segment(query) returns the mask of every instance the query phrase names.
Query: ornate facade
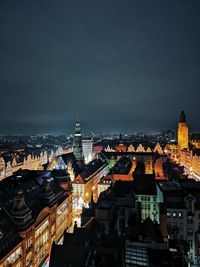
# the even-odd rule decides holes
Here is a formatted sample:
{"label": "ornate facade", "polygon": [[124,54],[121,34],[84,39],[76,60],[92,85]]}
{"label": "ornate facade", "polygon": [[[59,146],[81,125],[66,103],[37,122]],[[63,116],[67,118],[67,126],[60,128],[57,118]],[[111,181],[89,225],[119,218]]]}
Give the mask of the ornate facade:
{"label": "ornate facade", "polygon": [[97,185],[101,178],[105,176],[108,173],[109,169],[107,161],[101,158],[91,161],[81,173],[76,177],[75,178],[72,183],[73,189],[73,197],[75,198],[79,198],[81,197],[83,199],[84,203],[89,204],[92,194],[97,191]]}
{"label": "ornate facade", "polygon": [[20,169],[25,170],[25,169],[30,170],[43,170],[43,166],[42,165],[47,163],[48,160],[48,156],[46,151],[44,151],[37,155],[30,155],[30,154],[26,157],[24,157],[22,161],[17,161],[15,157],[14,157],[12,161],[7,161],[7,162],[2,158],[4,157],[0,157],[0,181],[7,177],[11,176],[15,172]]}
{"label": "ornate facade", "polygon": [[[0,267],[6,267],[13,266],[17,267],[28,266],[48,266],[53,242],[58,243],[62,242],[62,239],[65,231],[69,231],[72,224],[72,196],[70,187],[64,190],[54,178],[50,174],[45,173],[29,172],[26,171],[25,177],[16,176],[15,180],[18,179],[22,179],[23,187],[16,183],[15,188],[17,191],[17,195],[13,194],[13,190],[12,188],[7,192],[1,194],[0,203],[0,226],[1,230],[0,243]],[[9,184],[15,183],[11,177],[4,180],[3,185],[7,183],[7,179]]]}

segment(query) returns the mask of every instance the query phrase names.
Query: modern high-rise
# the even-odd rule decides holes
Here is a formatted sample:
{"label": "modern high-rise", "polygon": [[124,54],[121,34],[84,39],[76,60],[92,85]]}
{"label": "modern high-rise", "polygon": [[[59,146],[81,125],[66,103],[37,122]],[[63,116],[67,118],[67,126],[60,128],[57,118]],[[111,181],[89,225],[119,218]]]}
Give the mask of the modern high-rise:
{"label": "modern high-rise", "polygon": [[188,130],[188,126],[186,122],[186,117],[184,111],[182,111],[180,117],[180,119],[178,125],[178,149],[181,150],[186,149],[188,148],[189,136]]}
{"label": "modern high-rise", "polygon": [[73,152],[76,159],[78,161],[82,159],[82,139],[81,130],[80,123],[77,119],[75,126],[74,138],[73,143]]}
{"label": "modern high-rise", "polygon": [[91,137],[86,137],[82,139],[82,143],[83,153],[84,160],[86,164],[92,160],[93,143],[93,141]]}

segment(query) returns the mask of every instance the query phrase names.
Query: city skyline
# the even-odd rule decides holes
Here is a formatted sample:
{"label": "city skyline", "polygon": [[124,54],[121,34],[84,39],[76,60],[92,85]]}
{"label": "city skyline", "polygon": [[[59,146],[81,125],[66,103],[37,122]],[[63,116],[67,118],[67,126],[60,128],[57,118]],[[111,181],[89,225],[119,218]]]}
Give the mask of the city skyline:
{"label": "city skyline", "polygon": [[24,1],[0,1],[0,26],[1,30],[0,43],[0,86],[1,90],[0,121],[0,134],[32,134],[47,133],[51,134],[72,133],[74,122],[78,114],[84,132],[128,133],[141,132],[157,132],[163,129],[171,129],[175,130],[181,109],[186,112],[189,127],[192,132],[200,132],[198,122],[200,109],[198,103],[200,95],[200,50],[199,18],[200,6],[199,1],[175,1],[162,3],[158,1],[109,1],[60,1],[45,2],[37,1],[28,2]]}
{"label": "city skyline", "polygon": [[98,267],[163,266],[176,267],[187,266],[195,267],[200,266],[200,126],[199,122],[200,76],[200,0],[151,1],[147,0],[29,0],[0,0],[0,7],[0,202],[0,267],[60,267],[73,266]]}

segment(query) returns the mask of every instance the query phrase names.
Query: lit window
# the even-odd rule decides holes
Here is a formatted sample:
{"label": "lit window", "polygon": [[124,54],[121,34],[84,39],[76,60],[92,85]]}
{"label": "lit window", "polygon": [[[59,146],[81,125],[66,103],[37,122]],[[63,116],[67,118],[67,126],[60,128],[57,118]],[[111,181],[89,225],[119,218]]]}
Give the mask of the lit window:
{"label": "lit window", "polygon": [[27,267],[30,263],[32,259],[32,252],[30,252],[26,257],[26,265]]}
{"label": "lit window", "polygon": [[36,240],[45,230],[48,226],[49,225],[49,221],[47,220],[36,230],[35,235]]}
{"label": "lit window", "polygon": [[31,237],[27,239],[26,242],[26,250],[27,250],[31,247],[32,243],[32,237]]}
{"label": "lit window", "polygon": [[182,218],[183,216],[182,212],[179,212],[178,215],[179,218]]}
{"label": "lit window", "polygon": [[175,217],[177,216],[176,212],[173,212],[172,216]]}
{"label": "lit window", "polygon": [[36,242],[35,247],[35,251],[38,252],[43,246],[47,241],[48,239],[48,231],[46,231],[42,237],[43,238],[41,238]]}
{"label": "lit window", "polygon": [[4,266],[10,266],[14,264],[22,255],[22,250],[20,246],[19,248],[12,253],[7,259],[4,264]]}
{"label": "lit window", "polygon": [[170,212],[167,212],[167,217],[170,217],[171,216]]}

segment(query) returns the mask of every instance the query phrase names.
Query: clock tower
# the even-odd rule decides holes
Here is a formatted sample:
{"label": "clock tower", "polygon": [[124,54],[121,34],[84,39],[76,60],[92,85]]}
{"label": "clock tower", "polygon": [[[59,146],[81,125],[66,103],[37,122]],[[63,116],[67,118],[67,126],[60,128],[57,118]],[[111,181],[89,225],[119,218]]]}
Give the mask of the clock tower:
{"label": "clock tower", "polygon": [[74,138],[73,143],[73,152],[75,157],[77,161],[82,160],[82,139],[81,130],[80,123],[77,119],[75,126]]}

